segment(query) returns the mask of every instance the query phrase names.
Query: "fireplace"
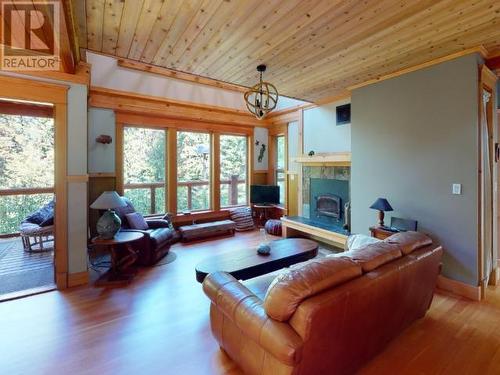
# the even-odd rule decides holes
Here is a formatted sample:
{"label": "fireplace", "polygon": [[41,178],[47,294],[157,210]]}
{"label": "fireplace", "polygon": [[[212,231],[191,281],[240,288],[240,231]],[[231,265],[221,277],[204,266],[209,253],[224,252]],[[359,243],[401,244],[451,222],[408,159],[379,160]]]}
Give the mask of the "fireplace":
{"label": "fireplace", "polygon": [[302,212],[304,217],[324,225],[341,228],[345,223],[345,204],[350,201],[349,190],[349,180],[342,180],[323,175],[316,177],[309,177],[307,181],[307,187],[309,198],[303,203],[307,203],[306,209]]}
{"label": "fireplace", "polygon": [[315,207],[316,217],[320,218],[322,216],[339,220],[341,217],[342,198],[337,195],[333,194],[321,194],[314,197],[316,203]]}

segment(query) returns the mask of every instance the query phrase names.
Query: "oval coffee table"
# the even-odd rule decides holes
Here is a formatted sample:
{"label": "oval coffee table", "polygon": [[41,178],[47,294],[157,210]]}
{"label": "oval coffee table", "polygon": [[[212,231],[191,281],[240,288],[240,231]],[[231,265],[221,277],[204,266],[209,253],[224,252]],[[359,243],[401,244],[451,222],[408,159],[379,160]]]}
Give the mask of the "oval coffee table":
{"label": "oval coffee table", "polygon": [[245,280],[278,270],[316,257],[318,253],[318,244],[312,240],[296,238],[289,238],[269,242],[271,249],[270,255],[258,255],[256,248],[238,249],[232,250],[206,259],[196,266],[196,280],[201,283],[209,273],[220,271],[227,272],[239,280]]}

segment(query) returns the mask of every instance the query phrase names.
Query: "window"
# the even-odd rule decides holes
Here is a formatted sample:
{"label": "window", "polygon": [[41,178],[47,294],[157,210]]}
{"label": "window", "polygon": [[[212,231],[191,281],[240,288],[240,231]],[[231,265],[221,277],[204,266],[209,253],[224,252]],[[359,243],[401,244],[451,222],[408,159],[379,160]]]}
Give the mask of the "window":
{"label": "window", "polygon": [[210,209],[210,174],[211,156],[210,135],[205,133],[187,132],[181,131],[177,133],[177,212],[188,211],[206,210]]}
{"label": "window", "polygon": [[285,169],[285,157],[286,159],[285,150],[285,136],[278,136],[274,139],[276,139],[276,183],[280,188],[280,204],[284,206],[285,200],[285,186],[286,182]]}
{"label": "window", "polygon": [[165,212],[166,184],[165,186],[166,134],[165,130],[161,130],[135,127],[124,127],[124,166],[123,170],[124,178],[124,195],[131,200],[136,210],[144,215],[159,213]]}
{"label": "window", "polygon": [[220,138],[220,203],[221,207],[226,207],[247,204],[247,168],[248,164],[247,157],[247,136],[221,135]]}

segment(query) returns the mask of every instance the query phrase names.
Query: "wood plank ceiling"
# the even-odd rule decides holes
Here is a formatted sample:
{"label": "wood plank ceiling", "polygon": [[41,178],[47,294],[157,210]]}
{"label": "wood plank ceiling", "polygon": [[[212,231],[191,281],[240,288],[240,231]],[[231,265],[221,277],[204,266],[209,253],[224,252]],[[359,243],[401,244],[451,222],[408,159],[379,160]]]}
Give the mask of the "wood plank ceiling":
{"label": "wood plank ceiling", "polygon": [[126,58],[246,86],[254,85],[259,77],[255,69],[261,62],[269,66],[264,78],[276,85],[281,94],[310,101],[316,101],[343,94],[348,87],[466,49],[482,45],[492,52],[500,49],[500,1],[496,0],[231,0],[73,0],[78,25],[80,46],[89,50]]}

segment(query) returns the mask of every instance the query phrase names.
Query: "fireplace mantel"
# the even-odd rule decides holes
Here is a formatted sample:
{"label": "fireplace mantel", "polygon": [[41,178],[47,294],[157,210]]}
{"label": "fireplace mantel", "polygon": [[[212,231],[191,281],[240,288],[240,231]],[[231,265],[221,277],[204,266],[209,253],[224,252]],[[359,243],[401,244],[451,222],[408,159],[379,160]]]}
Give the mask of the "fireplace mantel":
{"label": "fireplace mantel", "polygon": [[351,166],[351,152],[337,152],[335,153],[327,153],[317,154],[312,156],[304,155],[293,158],[292,157],[292,161],[301,164],[305,166]]}

